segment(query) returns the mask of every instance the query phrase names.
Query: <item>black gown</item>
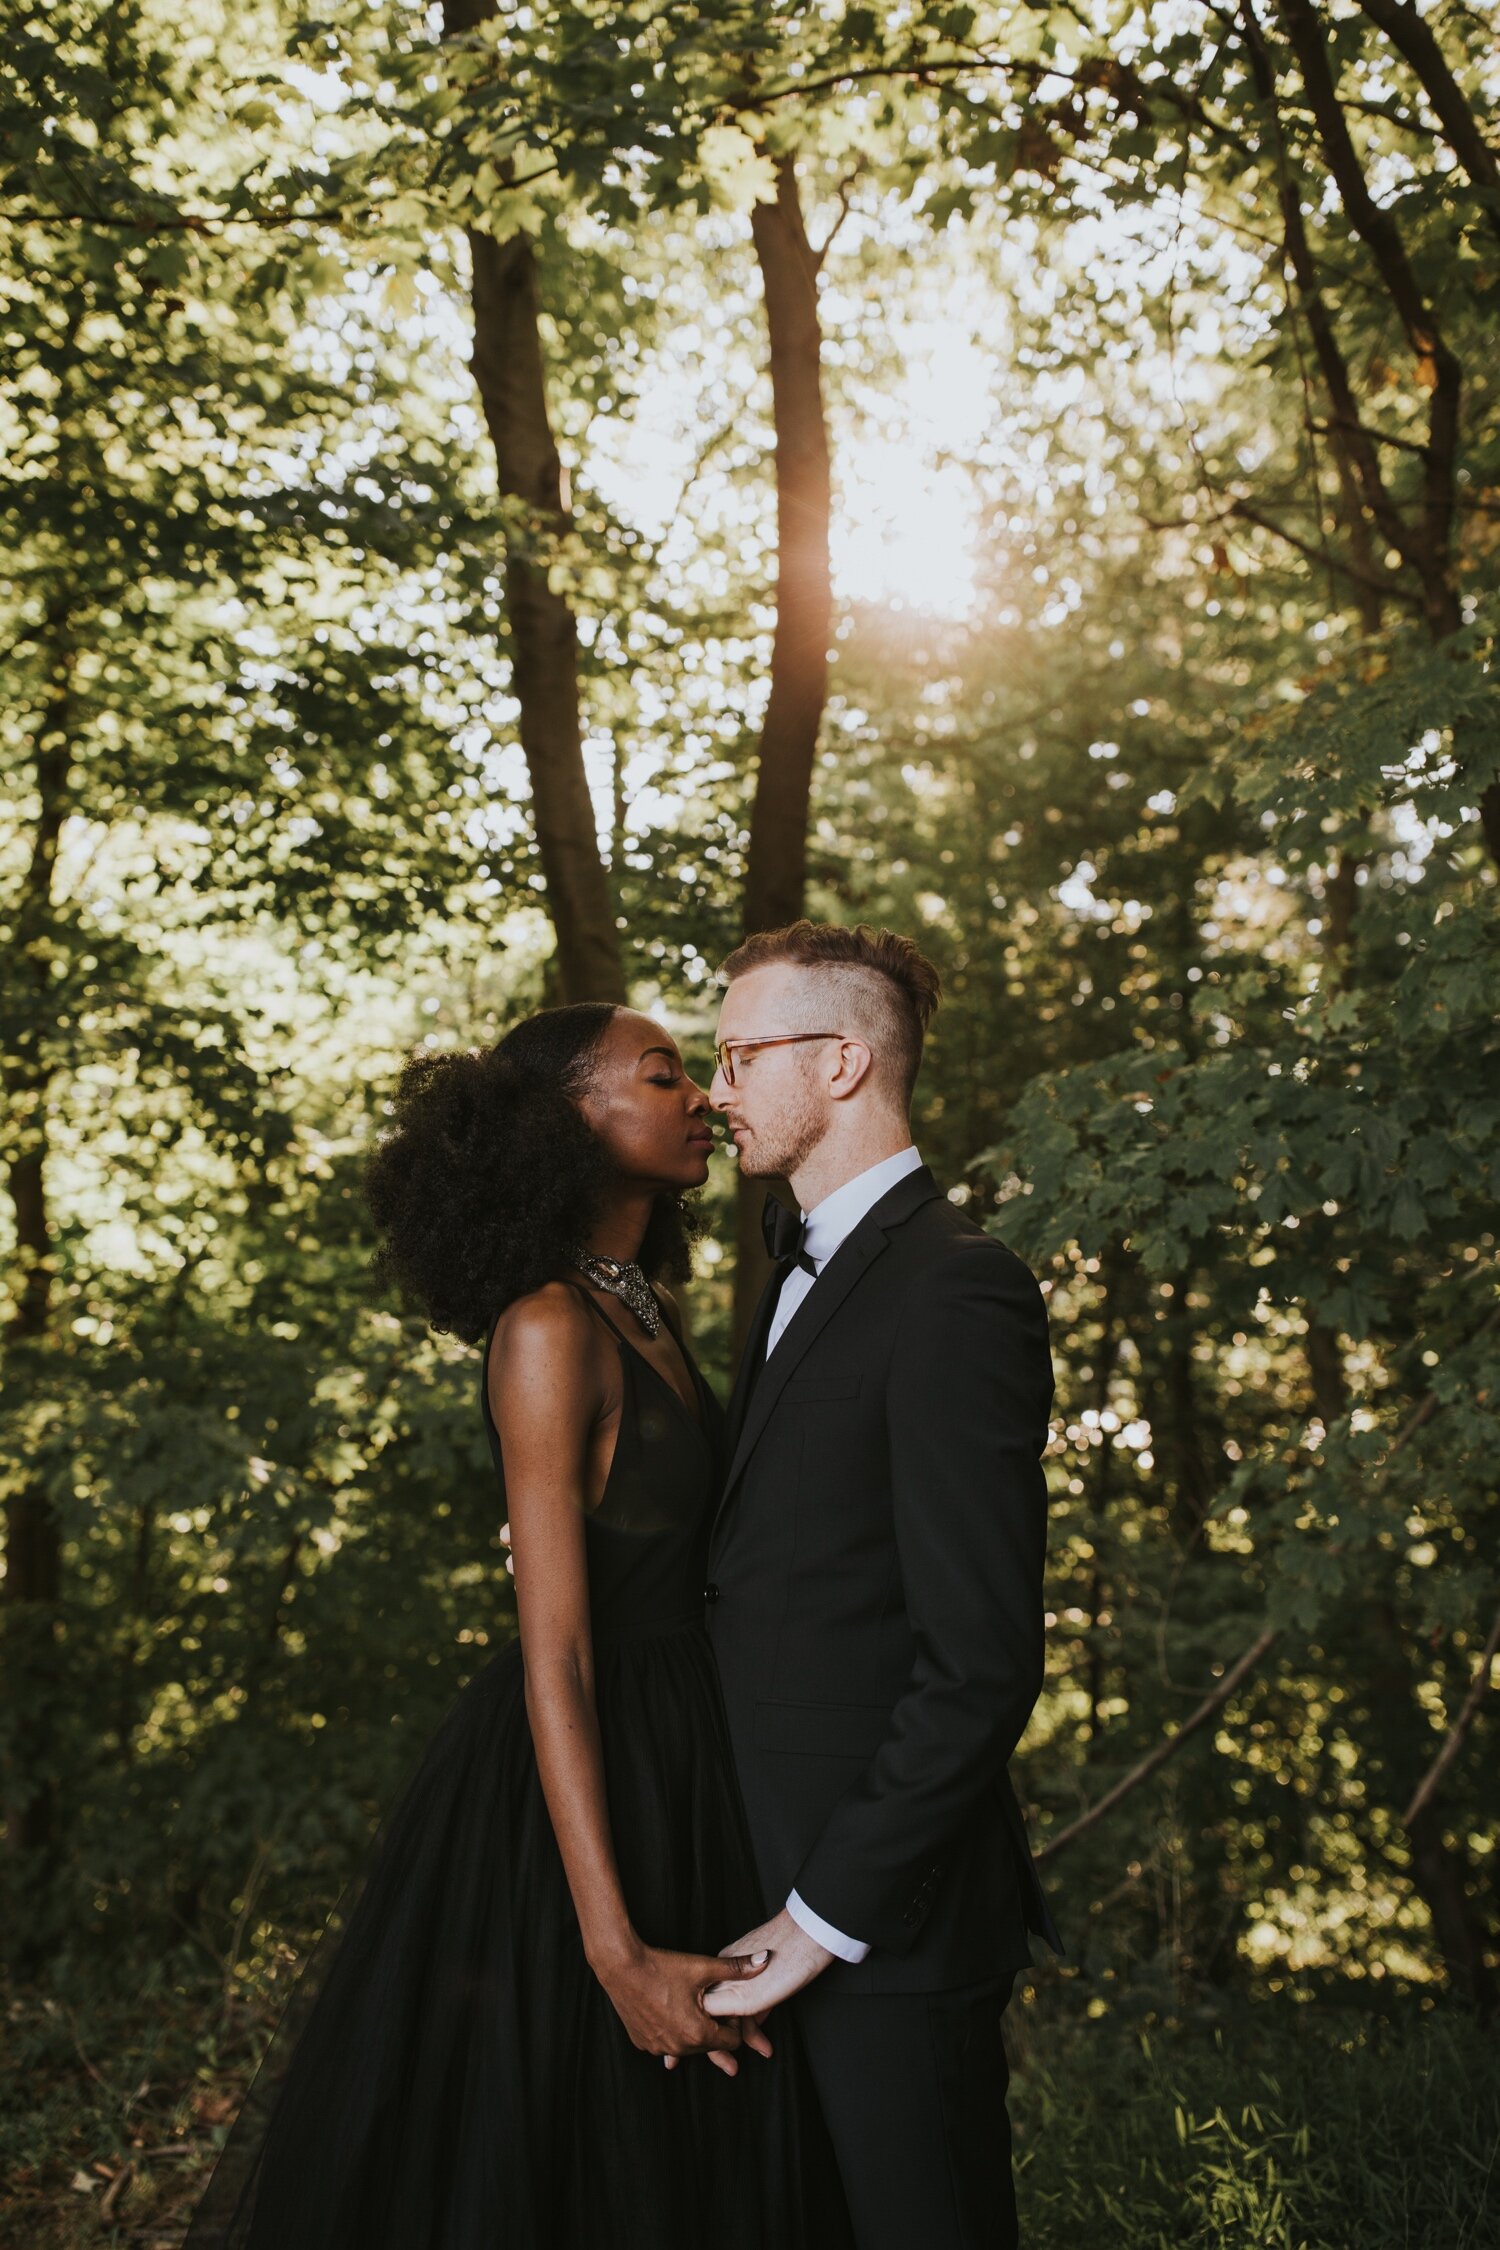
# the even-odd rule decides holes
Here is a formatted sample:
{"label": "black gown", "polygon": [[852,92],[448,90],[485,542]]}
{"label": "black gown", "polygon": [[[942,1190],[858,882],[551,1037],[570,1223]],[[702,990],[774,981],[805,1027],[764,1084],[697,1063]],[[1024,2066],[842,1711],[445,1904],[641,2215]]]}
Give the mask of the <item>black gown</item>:
{"label": "black gown", "polygon": [[[733,2081],[698,2056],[675,2067],[636,2050],[588,1964],[539,1779],[526,1712],[520,1646],[508,1644],[452,1704],[384,1825],[342,1931],[326,1931],[278,2029],[189,2229],[183,2250],[679,2250],[846,2250],[851,2238],[832,2153],[788,2012],[771,2016],[772,2060],[744,2051]],[[699,1417],[581,1286],[620,1348],[625,1389],[606,1491],[585,1524],[598,1711],[614,1844],[634,1928],[650,1944],[712,1954],[763,1916],[702,1607],[709,1528],[723,1470],[723,1410],[689,1354]],[[484,1381],[491,1325],[480,1373],[481,1407],[503,1493],[503,1466]]]}

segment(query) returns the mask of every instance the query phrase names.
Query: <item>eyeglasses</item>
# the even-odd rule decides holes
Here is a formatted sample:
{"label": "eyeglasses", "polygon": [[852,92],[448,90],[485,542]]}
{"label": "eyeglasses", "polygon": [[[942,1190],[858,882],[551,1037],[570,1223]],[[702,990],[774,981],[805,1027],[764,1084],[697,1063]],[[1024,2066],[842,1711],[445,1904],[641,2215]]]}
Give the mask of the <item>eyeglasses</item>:
{"label": "eyeglasses", "polygon": [[780,1035],[717,1042],[714,1049],[716,1067],[728,1086],[735,1085],[734,1049],[748,1050],[766,1046],[814,1041],[832,1038],[843,1039],[845,1034],[820,1032]]}

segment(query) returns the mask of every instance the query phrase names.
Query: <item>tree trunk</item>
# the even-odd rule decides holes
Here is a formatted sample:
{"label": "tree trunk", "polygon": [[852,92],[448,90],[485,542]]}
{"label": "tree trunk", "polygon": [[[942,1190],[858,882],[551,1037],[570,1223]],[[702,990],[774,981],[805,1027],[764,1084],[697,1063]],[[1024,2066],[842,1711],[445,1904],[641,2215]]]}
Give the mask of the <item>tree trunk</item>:
{"label": "tree trunk", "polygon": [[[534,829],[556,938],[555,997],[562,1001],[626,999],[624,973],[609,877],[600,852],[596,819],[583,757],[575,622],[565,598],[549,589],[546,569],[509,544],[504,577],[514,691],[520,707],[520,735],[531,787]],[[521,500],[544,536],[563,530],[568,520],[560,462],[548,415],[535,252],[525,235],[500,242],[479,230],[469,230],[475,341],[472,365],[495,452],[501,495]],[[449,35],[465,33],[496,16],[495,0],[445,0],[445,28]]]}
{"label": "tree trunk", "polygon": [[263,1632],[256,1639],[242,1677],[243,1697],[240,1709],[240,1723],[246,1723],[258,1705],[266,1677],[279,1652],[289,1606],[298,1581],[299,1564],[304,1544],[304,1533],[299,1529],[292,1532],[273,1575]]}
{"label": "tree trunk", "polygon": [[1160,1434],[1160,1454],[1173,1491],[1172,1516],[1174,1532],[1185,1551],[1203,1557],[1208,1553],[1203,1544],[1203,1527],[1218,1489],[1217,1452],[1209,1427],[1210,1411],[1196,1380],[1193,1346],[1197,1331],[1188,1303],[1191,1276],[1184,1270],[1176,1278],[1172,1309],[1168,1316],[1163,1372],[1164,1426]]}
{"label": "tree trunk", "polygon": [[[831,505],[830,454],[821,379],[821,330],[817,285],[824,254],[809,242],[792,157],[778,160],[776,199],[754,207],[752,230],[765,299],[774,413],[778,543],[777,606],[769,696],[760,739],[745,883],[744,930],[748,934],[793,922],[805,912],[806,856],[812,774],[826,695],[832,608],[829,532]],[[741,1349],[768,1269],[758,1218],[769,1182],[741,1179],[737,1196],[734,1346]]]}
{"label": "tree trunk", "polygon": [[1450,1849],[1444,1834],[1440,1798],[1433,1798],[1421,1808],[1408,1829],[1414,1884],[1428,1905],[1435,1935],[1454,1992],[1485,2024],[1494,2021],[1500,2001],[1494,1973],[1489,1965],[1484,1934],[1468,1897],[1470,1868],[1465,1851]]}
{"label": "tree trunk", "polygon": [[751,226],[765,295],[776,440],[778,558],[777,609],[769,698],[761,734],[747,868],[744,917],[746,934],[794,921],[804,910],[807,833],[812,772],[826,694],[832,609],[829,537],[831,498],[830,456],[821,381],[821,330],[818,297],[821,256],[809,243],[791,157],[778,160],[776,200],[754,207]]}
{"label": "tree trunk", "polygon": [[1341,1338],[1337,1331],[1320,1322],[1309,1312],[1305,1347],[1314,1408],[1326,1431],[1348,1412],[1349,1400]]}
{"label": "tree trunk", "polygon": [[1124,1254],[1114,1245],[1101,1257],[1099,1318],[1100,1330],[1094,1365],[1093,1405],[1101,1420],[1101,1438],[1089,1501],[1095,1545],[1088,1592],[1089,1621],[1085,1669],[1086,1717],[1085,1764],[1092,1762],[1099,1752],[1105,1726],[1106,1670],[1099,1615],[1109,1601],[1109,1590],[1099,1561],[1099,1547],[1107,1536],[1109,1509],[1118,1456],[1109,1431],[1102,1429],[1102,1418],[1109,1407],[1112,1381],[1118,1363],[1123,1324],[1117,1313],[1116,1297]]}
{"label": "tree trunk", "polygon": [[[1422,1805],[1405,1831],[1410,1853],[1409,1879],[1429,1910],[1434,1938],[1455,1997],[1475,2011],[1483,2022],[1493,2020],[1500,1996],[1489,1960],[1488,1920],[1476,1899],[1485,1894],[1462,1839],[1451,1845],[1446,1835],[1441,1796],[1437,1792]],[[1398,1820],[1421,1779],[1432,1735],[1414,1690],[1423,1670],[1421,1655],[1394,1606],[1388,1601],[1380,1603],[1364,1637],[1375,1653],[1370,1672],[1372,1745],[1387,1776],[1383,1794]]]}
{"label": "tree trunk", "polygon": [[[16,926],[17,986],[22,1012],[6,1062],[11,1094],[5,1135],[12,1151],[7,1170],[16,1234],[15,1308],[3,1342],[8,1376],[13,1385],[40,1374],[50,1337],[54,1272],[47,1182],[50,1018],[55,873],[70,776],[74,639],[65,610],[60,607],[50,620],[56,647],[52,693],[38,725],[35,757],[37,816]],[[6,1513],[3,1603],[4,1700],[24,1721],[0,1778],[7,1846],[17,1860],[28,1899],[43,1897],[55,1852],[57,1800],[54,1735],[58,1688],[61,1543],[50,1492],[38,1477],[11,1493]],[[29,1914],[20,1968],[31,1967],[40,1936]]]}

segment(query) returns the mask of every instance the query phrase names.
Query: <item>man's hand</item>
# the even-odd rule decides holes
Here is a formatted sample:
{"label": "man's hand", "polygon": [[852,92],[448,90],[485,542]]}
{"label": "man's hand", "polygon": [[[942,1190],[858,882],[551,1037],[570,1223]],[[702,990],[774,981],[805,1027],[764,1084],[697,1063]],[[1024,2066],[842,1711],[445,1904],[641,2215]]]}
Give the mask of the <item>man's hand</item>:
{"label": "man's hand", "polygon": [[[735,2074],[733,2051],[746,2042],[743,2026],[717,2023],[705,2010],[706,1991],[726,1989],[716,1979],[717,1957],[693,1955],[647,1946],[633,1939],[621,1956],[595,1971],[637,2049],[669,2059],[705,2052],[721,2056],[730,2076]],[[763,1948],[737,1957],[733,1974],[748,1984],[762,1979],[769,1956]],[[763,2035],[749,2042],[764,2052]]]}
{"label": "man's hand", "polygon": [[721,1958],[739,1957],[769,1948],[772,1957],[767,1967],[751,1980],[711,1985],[702,1996],[702,2007],[716,2018],[762,2016],[814,1980],[836,1957],[816,1941],[783,1909],[776,1917],[721,1950]]}

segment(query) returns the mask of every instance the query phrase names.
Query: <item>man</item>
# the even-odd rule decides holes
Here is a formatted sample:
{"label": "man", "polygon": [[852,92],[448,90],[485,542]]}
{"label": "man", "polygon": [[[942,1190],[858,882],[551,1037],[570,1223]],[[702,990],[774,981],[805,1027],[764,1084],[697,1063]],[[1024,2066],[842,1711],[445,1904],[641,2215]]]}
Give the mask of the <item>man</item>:
{"label": "man", "polygon": [[1053,1390],[1044,1305],[1029,1269],[945,1197],[912,1143],[908,1107],[940,981],[913,943],[892,933],[802,923],[751,938],[728,959],[712,1101],[725,1115],[746,1175],[788,1179],[802,1220],[768,1198],[767,1239],[779,1261],[757,1309],[730,1409],[728,1480],[712,1535],[708,1613],[768,1919],[723,1950],[773,1949],[772,1965],[752,1984],[715,1986],[705,2004],[722,2016],[793,2002],[838,2157],[861,2250],[997,2250],[1016,2241],[1001,2017],[1034,1929],[1060,1951],[1006,1768],[1042,1685],[1045,1494],[1040,1464]]}

